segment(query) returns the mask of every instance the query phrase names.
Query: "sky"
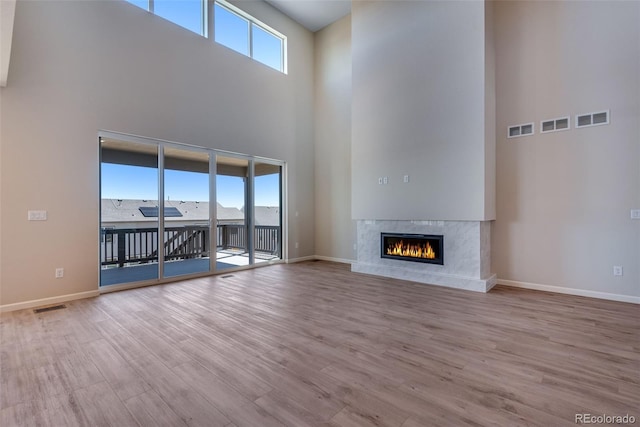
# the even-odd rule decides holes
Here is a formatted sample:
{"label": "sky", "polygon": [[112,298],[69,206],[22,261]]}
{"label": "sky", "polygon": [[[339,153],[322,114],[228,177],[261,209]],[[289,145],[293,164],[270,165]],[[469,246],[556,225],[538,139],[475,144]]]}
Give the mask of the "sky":
{"label": "sky", "polygon": [[[125,199],[156,200],[158,196],[158,172],[156,168],[102,163],[101,172],[101,198],[110,199]],[[209,201],[209,191],[208,174],[182,171],[165,170],[165,198],[171,200],[194,201]],[[244,182],[243,178],[221,175],[216,175],[217,200],[223,207],[236,207],[240,209],[244,206]],[[255,178],[255,206],[279,206],[279,174],[272,174]]]}
{"label": "sky", "polygon": [[[249,24],[251,29],[253,58],[277,70],[282,71],[282,43],[279,38],[259,27],[250,23],[245,19],[215,3],[214,10],[214,37],[215,41],[249,57]],[[202,0],[154,0],[154,14],[201,35],[203,34],[203,15]],[[126,0],[131,3],[146,10],[150,9],[148,0]]]}

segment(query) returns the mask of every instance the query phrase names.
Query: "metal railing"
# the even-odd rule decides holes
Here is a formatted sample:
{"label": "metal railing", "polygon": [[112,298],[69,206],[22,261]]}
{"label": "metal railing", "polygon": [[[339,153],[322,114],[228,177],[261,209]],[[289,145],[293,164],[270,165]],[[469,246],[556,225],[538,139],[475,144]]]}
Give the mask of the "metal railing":
{"label": "metal railing", "polygon": [[[103,227],[102,231],[101,246],[101,262],[102,266],[115,265],[122,267],[126,264],[133,264],[153,262],[158,260],[158,228],[113,228]],[[163,245],[165,260],[176,260],[206,257],[210,256],[209,245],[209,226],[182,226],[165,228]],[[247,250],[247,229],[245,225],[217,225],[217,250]],[[254,239],[255,250],[273,255],[280,255],[280,226],[255,226]]]}

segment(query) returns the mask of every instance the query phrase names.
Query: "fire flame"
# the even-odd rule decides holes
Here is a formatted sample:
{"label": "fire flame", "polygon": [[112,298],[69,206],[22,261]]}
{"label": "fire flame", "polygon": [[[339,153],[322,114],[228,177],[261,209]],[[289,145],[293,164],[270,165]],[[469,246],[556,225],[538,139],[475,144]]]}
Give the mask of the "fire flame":
{"label": "fire flame", "polygon": [[387,249],[387,255],[400,256],[419,258],[436,259],[436,254],[428,241],[424,244],[406,244],[401,240],[391,245]]}

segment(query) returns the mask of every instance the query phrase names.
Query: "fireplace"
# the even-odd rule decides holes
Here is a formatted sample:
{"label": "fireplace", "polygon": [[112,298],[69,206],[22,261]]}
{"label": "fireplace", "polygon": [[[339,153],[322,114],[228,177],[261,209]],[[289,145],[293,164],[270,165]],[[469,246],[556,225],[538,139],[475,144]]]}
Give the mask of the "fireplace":
{"label": "fireplace", "polygon": [[442,265],[443,265],[443,235],[407,234],[381,233],[381,257],[385,258]]}

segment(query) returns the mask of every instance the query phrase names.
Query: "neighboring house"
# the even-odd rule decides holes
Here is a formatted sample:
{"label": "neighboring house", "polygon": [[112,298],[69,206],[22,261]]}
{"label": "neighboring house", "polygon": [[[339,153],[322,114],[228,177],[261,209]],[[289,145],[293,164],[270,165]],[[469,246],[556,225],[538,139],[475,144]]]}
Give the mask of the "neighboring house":
{"label": "neighboring house", "polygon": [[[136,228],[146,228],[157,222],[157,200],[107,199],[102,199],[101,208],[101,227]],[[209,203],[194,201],[165,201],[165,221],[171,225],[207,225],[209,216]],[[217,202],[217,224],[221,225],[244,224],[244,214],[240,209],[233,207],[225,207]]]}
{"label": "neighboring house", "polygon": [[281,223],[280,208],[276,206],[256,206],[254,209],[255,226],[280,226]]}

